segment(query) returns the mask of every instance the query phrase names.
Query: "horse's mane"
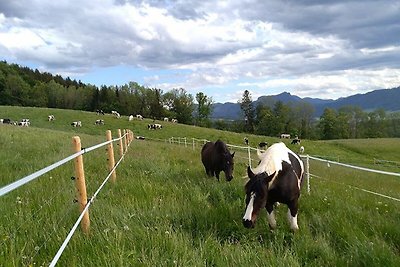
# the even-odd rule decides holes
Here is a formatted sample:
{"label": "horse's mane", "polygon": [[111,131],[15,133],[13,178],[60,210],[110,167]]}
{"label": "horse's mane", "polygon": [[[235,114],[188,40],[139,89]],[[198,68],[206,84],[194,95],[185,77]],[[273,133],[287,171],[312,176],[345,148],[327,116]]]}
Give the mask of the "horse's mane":
{"label": "horse's mane", "polygon": [[289,150],[285,145],[285,144],[281,142],[279,143],[274,144],[267,149],[266,152],[259,155],[261,159],[261,161],[259,165],[255,168],[253,170],[254,173],[257,174],[264,172],[266,172],[268,176],[269,175],[273,174],[275,172],[277,173],[282,170],[282,161],[286,161],[286,162],[290,163],[289,154],[288,156]]}
{"label": "horse's mane", "polygon": [[226,144],[222,141],[218,139],[215,143],[214,145],[217,151],[223,152],[224,153],[228,152],[228,150]]}

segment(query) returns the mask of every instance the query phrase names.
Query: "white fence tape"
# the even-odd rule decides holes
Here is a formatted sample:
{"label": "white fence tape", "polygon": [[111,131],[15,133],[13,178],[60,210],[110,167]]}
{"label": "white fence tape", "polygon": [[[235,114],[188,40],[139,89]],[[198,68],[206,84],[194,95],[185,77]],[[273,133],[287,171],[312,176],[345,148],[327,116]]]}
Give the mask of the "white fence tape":
{"label": "white fence tape", "polygon": [[[343,163],[339,163],[339,157],[315,156],[305,155],[300,155],[300,157],[306,160],[306,170],[305,175],[306,173],[307,188],[307,192],[310,193],[310,175],[315,176],[315,175],[310,174],[309,167],[310,163],[309,162],[310,159],[318,161],[326,162],[326,163],[339,165],[345,167],[351,168],[364,171],[387,175],[396,176],[400,177],[400,173],[389,172],[362,167]],[[260,149],[247,146],[242,146],[227,144],[228,148],[229,147],[246,150],[248,151],[248,158],[237,157],[243,159],[248,159],[249,164],[251,167],[251,163],[254,159],[251,158],[250,150],[256,151]],[[398,199],[388,196],[361,188],[357,188],[353,186],[353,188],[359,189],[365,192],[377,195],[387,198],[396,200]],[[183,139],[187,140],[186,137],[172,137],[169,139],[170,143],[181,143],[177,140]],[[204,144],[210,140],[202,139],[192,138],[193,146],[193,150],[195,147],[195,142],[200,142]],[[334,158],[336,161],[329,160],[324,158]],[[261,148],[260,151],[264,151]],[[321,158],[320,157],[325,157]]]}
{"label": "white fence tape", "polygon": [[81,214],[80,215],[72,228],[61,246],[51,262],[49,266],[51,267],[55,266],[62,254],[69,242],[80,223],[83,218],[84,215],[87,211],[92,203],[111,176],[112,174],[118,166],[123,159],[125,155],[124,153],[123,155],[115,165],[108,175],[94,194],[89,200],[86,205]]}
{"label": "white fence tape", "polygon": [[84,148],[80,151],[51,165],[44,168],[38,171],[20,179],[8,185],[1,188],[0,191],[0,197],[14,190],[31,181],[52,170],[68,162],[81,155],[91,151],[97,149],[110,143],[113,142],[117,141],[123,138],[127,135],[127,133],[120,138],[118,138],[104,142],[88,148]]}
{"label": "white fence tape", "polygon": [[388,175],[400,177],[400,173],[389,172],[385,171],[377,170],[363,167],[355,166],[347,164],[337,162],[328,160],[322,159],[315,157],[307,155],[309,158],[314,160],[319,161],[325,162],[331,164],[335,164],[341,166],[355,169],[360,170],[371,172],[375,173]]}

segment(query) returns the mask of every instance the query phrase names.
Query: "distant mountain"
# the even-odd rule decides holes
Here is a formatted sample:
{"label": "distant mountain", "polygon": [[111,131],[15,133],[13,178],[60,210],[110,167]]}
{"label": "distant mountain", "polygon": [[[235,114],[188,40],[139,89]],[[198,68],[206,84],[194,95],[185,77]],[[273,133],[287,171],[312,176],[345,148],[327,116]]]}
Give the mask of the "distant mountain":
{"label": "distant mountain", "polygon": [[[400,87],[389,89],[381,89],[363,94],[359,94],[335,100],[330,99],[308,98],[310,97],[302,98],[286,92],[276,95],[262,96],[253,102],[255,108],[258,104],[262,104],[271,107],[279,100],[285,104],[290,104],[295,105],[304,102],[311,104],[315,109],[315,116],[317,117],[321,116],[325,108],[329,108],[338,109],[344,106],[357,106],[366,111],[374,110],[380,108],[381,108],[389,112],[400,111]],[[228,103],[217,103],[213,104],[213,110],[212,119],[222,119],[235,120],[241,118],[241,113],[240,104],[226,102]]]}

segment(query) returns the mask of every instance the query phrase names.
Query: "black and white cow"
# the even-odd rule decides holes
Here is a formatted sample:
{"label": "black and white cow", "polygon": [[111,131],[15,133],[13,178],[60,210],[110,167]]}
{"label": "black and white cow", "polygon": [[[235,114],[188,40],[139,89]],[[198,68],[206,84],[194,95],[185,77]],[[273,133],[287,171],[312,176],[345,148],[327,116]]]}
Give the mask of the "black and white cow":
{"label": "black and white cow", "polygon": [[267,145],[268,147],[268,142],[260,142],[258,146],[260,147],[258,148],[265,149],[266,149]]}
{"label": "black and white cow", "polygon": [[26,127],[30,126],[30,120],[28,119],[22,119],[19,123],[18,121],[18,125],[21,126]]}
{"label": "black and white cow", "polygon": [[97,115],[105,115],[104,111],[100,109],[97,109],[96,111]]}
{"label": "black and white cow", "polygon": [[48,121],[54,121],[55,120],[55,116],[51,114],[52,115],[48,115]]}
{"label": "black and white cow", "polygon": [[95,125],[104,125],[104,120],[102,119],[98,119],[95,121]]}
{"label": "black and white cow", "polygon": [[157,124],[156,123],[152,124],[148,124],[148,130],[151,130],[162,129],[162,125],[161,124]]}
{"label": "black and white cow", "polygon": [[291,144],[295,144],[299,145],[301,142],[302,141],[298,138],[296,138],[292,140],[291,143]]}
{"label": "black and white cow", "polygon": [[112,113],[112,116],[113,114],[116,118],[120,118],[121,117],[120,113],[114,110],[110,112]]}
{"label": "black and white cow", "polygon": [[6,119],[1,119],[3,124],[12,124],[12,120],[8,118],[4,118]]}
{"label": "black and white cow", "polygon": [[276,229],[276,222],[274,212],[274,203],[282,203],[288,205],[288,219],[292,230],[298,230],[297,218],[298,208],[298,202],[304,169],[303,163],[297,154],[286,147],[284,143],[280,142],[272,145],[267,149],[265,153],[258,154],[261,160],[258,166],[252,170],[249,166],[247,171],[249,179],[245,187],[246,195],[246,210],[243,219],[243,223],[246,228],[254,227],[259,212],[266,207],[269,225],[271,229]]}
{"label": "black and white cow", "polygon": [[71,126],[76,127],[82,127],[82,125],[81,121],[75,121],[71,123]]}

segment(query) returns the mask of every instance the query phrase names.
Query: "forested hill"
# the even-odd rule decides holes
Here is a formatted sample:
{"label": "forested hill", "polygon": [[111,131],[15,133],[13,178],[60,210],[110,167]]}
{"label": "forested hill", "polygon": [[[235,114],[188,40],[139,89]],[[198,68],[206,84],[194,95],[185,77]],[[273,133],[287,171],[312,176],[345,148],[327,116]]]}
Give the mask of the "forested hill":
{"label": "forested hill", "polygon": [[182,88],[163,93],[161,89],[144,87],[135,82],[119,86],[101,86],[99,89],[96,85],[85,84],[80,81],[72,80],[68,78],[65,79],[59,75],[53,75],[46,72],[42,73],[36,69],[35,70],[15,64],[9,64],[4,61],[0,61],[0,105],[42,107],[93,111],[100,109],[106,112],[111,112],[111,110],[117,110],[121,115],[140,114],[148,118],[152,118],[159,119],[164,117],[175,118],[180,122],[190,124],[193,122],[193,97]]}
{"label": "forested hill", "polygon": [[[378,109],[382,109],[387,112],[395,112],[400,111],[400,87],[397,88],[377,90],[363,94],[358,94],[347,97],[336,99],[338,100],[313,98],[301,98],[286,92],[277,95],[263,96],[260,97],[255,101],[253,103],[255,107],[260,104],[267,106],[271,108],[279,101],[285,104],[289,104],[295,106],[304,103],[310,104],[314,109],[314,117],[320,117],[326,108],[331,108],[337,110],[343,107],[349,106],[358,107],[365,111],[372,111]],[[214,109],[212,116],[214,118],[220,118],[236,120],[242,117],[239,103],[217,103],[213,105]]]}

